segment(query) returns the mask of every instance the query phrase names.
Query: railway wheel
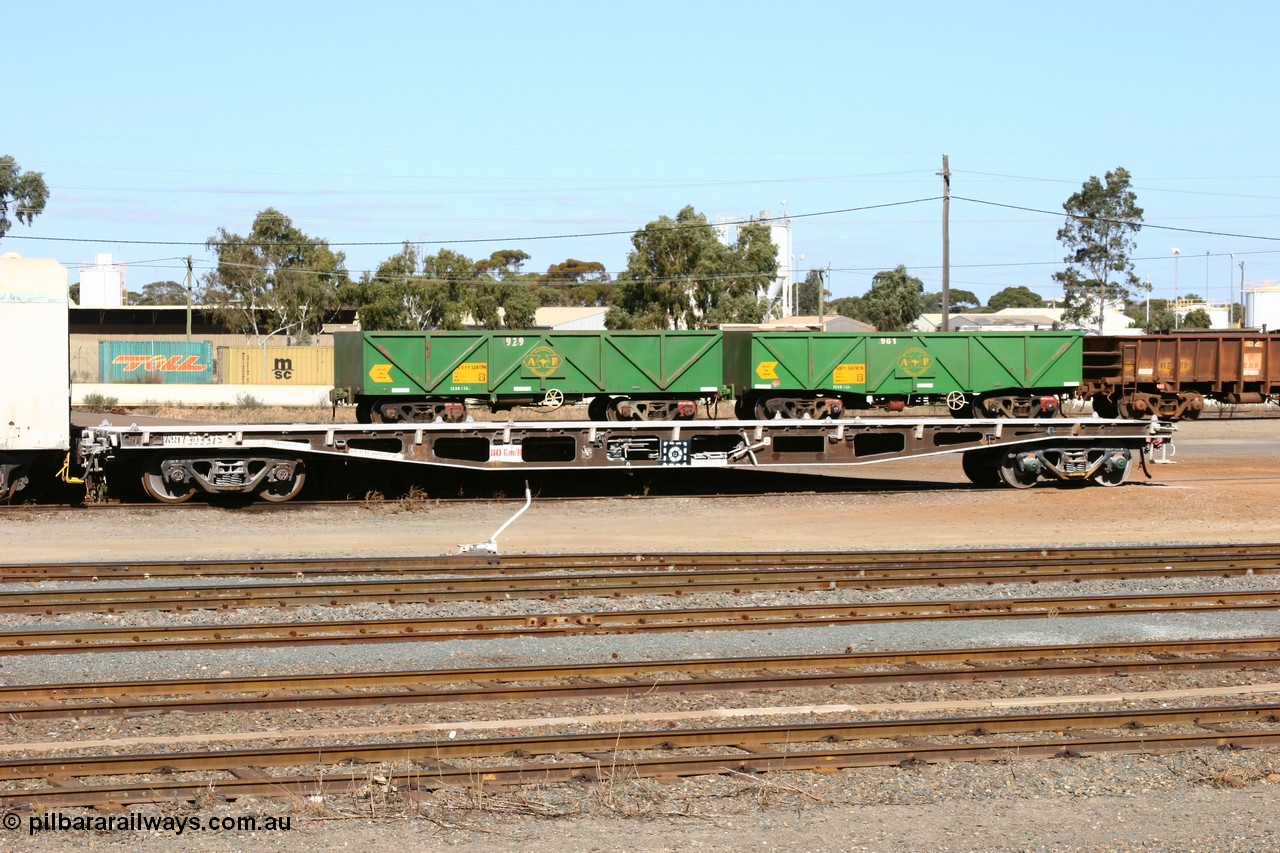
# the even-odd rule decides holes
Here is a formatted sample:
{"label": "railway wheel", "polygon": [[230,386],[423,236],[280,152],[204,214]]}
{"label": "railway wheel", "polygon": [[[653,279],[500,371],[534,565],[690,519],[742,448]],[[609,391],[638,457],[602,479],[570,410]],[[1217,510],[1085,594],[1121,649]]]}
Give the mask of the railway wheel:
{"label": "railway wheel", "polygon": [[1117,402],[1111,397],[1101,394],[1096,394],[1091,399],[1093,410],[1100,418],[1111,419],[1117,418],[1119,411]]}
{"label": "railway wheel", "polygon": [[608,411],[612,400],[607,396],[597,396],[592,398],[588,406],[588,418],[593,421],[603,421],[608,419]]}
{"label": "railway wheel", "polygon": [[962,454],[962,466],[964,473],[969,480],[976,485],[987,487],[998,486],[1001,480],[997,455],[989,451],[977,450],[979,451],[968,451]]}
{"label": "railway wheel", "polygon": [[160,460],[156,459],[148,462],[141,476],[141,485],[148,496],[161,503],[170,504],[179,504],[191,500],[198,488],[188,480],[174,480],[171,475],[176,469],[172,469],[170,474],[166,476]]}
{"label": "railway wheel", "polygon": [[1036,484],[1040,477],[1038,467],[1034,470],[1025,470],[1020,461],[1018,454],[1010,453],[1004,456],[998,468],[1000,480],[1013,488],[1024,489],[1030,488]]}
{"label": "railway wheel", "polygon": [[281,503],[291,500],[299,494],[306,482],[306,474],[301,463],[295,463],[292,479],[267,480],[257,495],[265,501],[275,503]]}
{"label": "railway wheel", "polygon": [[1111,457],[1111,466],[1105,465],[1093,476],[1094,482],[1105,487],[1112,487],[1122,485],[1128,478],[1132,465],[1130,451],[1126,450]]}
{"label": "railway wheel", "polygon": [[630,398],[626,397],[610,397],[606,410],[606,419],[609,421],[618,422],[639,420],[639,417],[635,415],[629,417],[623,414],[619,409],[621,403],[628,402]]}

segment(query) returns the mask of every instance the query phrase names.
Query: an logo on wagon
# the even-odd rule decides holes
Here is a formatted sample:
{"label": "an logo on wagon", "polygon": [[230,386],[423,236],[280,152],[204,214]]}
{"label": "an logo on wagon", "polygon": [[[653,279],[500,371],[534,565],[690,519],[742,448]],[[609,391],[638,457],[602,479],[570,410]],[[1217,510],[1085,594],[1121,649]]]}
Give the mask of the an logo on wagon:
{"label": "an logo on wagon", "polygon": [[536,347],[528,352],[523,359],[524,366],[535,375],[541,377],[548,377],[557,371],[561,365],[562,360],[559,354],[549,346],[544,344]]}

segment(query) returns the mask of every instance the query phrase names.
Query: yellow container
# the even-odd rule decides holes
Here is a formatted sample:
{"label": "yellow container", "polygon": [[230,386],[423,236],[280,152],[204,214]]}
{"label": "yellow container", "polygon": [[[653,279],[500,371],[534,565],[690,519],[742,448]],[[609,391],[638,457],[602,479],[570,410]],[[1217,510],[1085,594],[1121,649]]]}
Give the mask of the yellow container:
{"label": "yellow container", "polygon": [[218,347],[218,380],[224,384],[269,385],[311,385],[333,387],[333,347],[311,346],[293,346],[289,347]]}

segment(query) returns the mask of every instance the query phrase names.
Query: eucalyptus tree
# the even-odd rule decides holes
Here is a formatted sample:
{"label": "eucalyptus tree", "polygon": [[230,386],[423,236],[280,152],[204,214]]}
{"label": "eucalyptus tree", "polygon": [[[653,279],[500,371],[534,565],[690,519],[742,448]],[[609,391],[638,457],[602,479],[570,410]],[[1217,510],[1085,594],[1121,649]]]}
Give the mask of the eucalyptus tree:
{"label": "eucalyptus tree", "polygon": [[35,217],[43,213],[49,194],[41,172],[23,172],[13,156],[0,156],[0,239],[8,232],[14,220],[30,227]]}
{"label": "eucalyptus tree", "polygon": [[908,331],[917,320],[923,310],[923,282],[918,278],[910,275],[902,264],[893,270],[877,272],[873,277],[871,287],[863,297],[861,306],[865,319],[881,332]]}
{"label": "eucalyptus tree", "polygon": [[326,241],[305,235],[282,213],[270,207],[258,213],[247,237],[220,228],[205,244],[217,257],[215,268],[204,276],[206,298],[229,327],[253,336],[257,342],[278,333],[292,333],[305,340],[318,333],[340,305],[339,291],[348,280],[344,253],[331,251]]}
{"label": "eucalyptus tree", "polygon": [[760,322],[767,307],[762,296],[778,270],[777,248],[771,241],[767,224],[753,221],[739,226],[737,240],[729,246],[720,241],[716,229],[691,206],[686,206],[673,218],[663,216],[634,233],[626,271],[619,276],[606,322],[610,328],[690,328],[726,322]]}
{"label": "eucalyptus tree", "polygon": [[1130,186],[1131,175],[1125,168],[1119,167],[1105,175],[1104,181],[1093,176],[1062,205],[1068,217],[1056,236],[1068,251],[1064,259],[1068,267],[1052,276],[1063,287],[1065,308],[1062,319],[1067,323],[1082,323],[1095,314],[1101,329],[1104,306],[1110,302],[1127,302],[1139,284],[1130,257],[1135,248],[1135,235],[1141,229],[1143,213]]}

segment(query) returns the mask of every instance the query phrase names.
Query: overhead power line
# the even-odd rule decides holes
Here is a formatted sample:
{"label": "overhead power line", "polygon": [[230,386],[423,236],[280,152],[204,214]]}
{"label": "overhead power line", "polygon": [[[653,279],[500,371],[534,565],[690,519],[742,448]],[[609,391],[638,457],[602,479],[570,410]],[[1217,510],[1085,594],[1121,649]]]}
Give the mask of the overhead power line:
{"label": "overhead power line", "polygon": [[[983,205],[1048,215],[1058,217],[1065,216],[1075,219],[1108,222],[1119,224],[1135,224],[1125,220],[1084,216],[1057,211],[1046,210],[956,196],[952,196],[953,199]],[[1280,237],[1254,235],[1151,224],[1145,223],[1138,223],[1143,228],[1222,237],[1280,242]]]}
{"label": "overhead power line", "polygon": [[[524,242],[610,236],[630,235],[641,229],[622,230],[549,235],[540,235],[470,238],[447,240],[413,240],[342,242],[317,240],[286,244],[295,246],[364,247],[389,246],[400,246],[407,242],[416,245],[451,245],[499,242]],[[940,196],[841,209],[772,217],[761,217],[749,219],[743,222],[768,222],[835,215],[936,201]],[[98,238],[48,237],[6,234],[6,239],[21,239],[57,242],[89,242],[134,245],[149,245],[197,247],[206,246],[208,242],[129,240]],[[715,228],[717,224],[709,223],[673,223],[672,228]],[[240,245],[255,246],[268,244],[245,242]]]}

